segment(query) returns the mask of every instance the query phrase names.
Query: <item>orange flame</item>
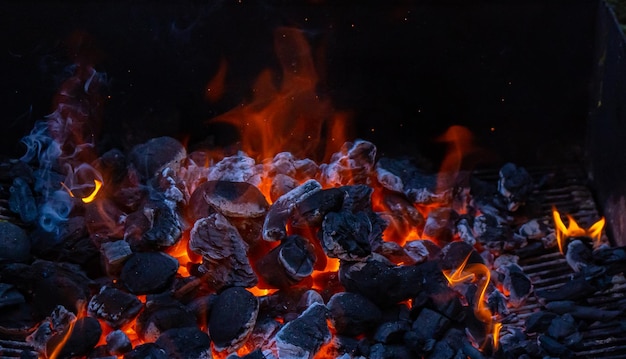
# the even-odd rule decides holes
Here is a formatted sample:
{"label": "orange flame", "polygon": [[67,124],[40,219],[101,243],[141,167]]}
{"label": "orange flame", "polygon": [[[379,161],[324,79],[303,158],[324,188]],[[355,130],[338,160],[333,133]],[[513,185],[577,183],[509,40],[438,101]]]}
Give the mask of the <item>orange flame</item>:
{"label": "orange flame", "polygon": [[50,355],[48,359],[57,359],[70,337],[73,332],[74,327],[77,320],[77,318],[75,318],[69,325],[68,329],[59,343],[54,349],[52,353]]}
{"label": "orange flame", "polygon": [[565,226],[560,214],[553,206],[552,212],[555,228],[555,233],[559,250],[561,254],[564,254],[564,246],[567,239],[571,237],[588,237],[592,239],[594,243],[594,247],[596,247],[601,243],[602,233],[605,223],[605,218],[603,217],[587,229],[581,228],[572,216],[568,214],[566,216],[568,220],[568,226]]}
{"label": "orange flame", "polygon": [[[345,141],[339,128],[346,129],[346,115],[335,113],[330,99],[320,95],[317,90],[319,80],[310,46],[302,31],[291,28],[280,28],[275,32],[274,43],[278,59],[282,68],[282,73],[278,76],[269,70],[263,71],[257,79],[253,91],[254,95],[250,103],[245,104],[211,120],[212,121],[229,123],[239,128],[242,140],[242,150],[257,160],[267,159],[282,151],[288,151],[299,157],[313,158],[331,154],[330,148],[337,148]],[[280,85],[276,85],[276,77],[283,79]]]}
{"label": "orange flame", "polygon": [[502,328],[502,323],[498,322],[494,324],[493,332],[492,336],[493,340],[493,350],[494,352],[498,350],[499,344],[500,332]]}
{"label": "orange flame", "polygon": [[487,324],[491,324],[492,320],[492,314],[485,302],[485,296],[488,285],[490,281],[491,274],[489,269],[484,264],[476,263],[467,263],[470,257],[471,252],[456,270],[444,270],[443,273],[451,286],[468,281],[477,282],[479,277],[485,278],[480,282],[480,286],[475,303],[474,313],[478,319]]}

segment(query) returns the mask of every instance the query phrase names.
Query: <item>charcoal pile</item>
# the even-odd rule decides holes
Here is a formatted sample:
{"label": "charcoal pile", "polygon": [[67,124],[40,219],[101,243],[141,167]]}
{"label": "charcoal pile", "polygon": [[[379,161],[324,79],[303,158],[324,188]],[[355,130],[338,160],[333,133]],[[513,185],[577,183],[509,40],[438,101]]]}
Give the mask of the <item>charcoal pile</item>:
{"label": "charcoal pile", "polygon": [[[432,174],[408,159],[378,158],[375,144],[361,140],[346,143],[324,164],[282,153],[261,163],[241,152],[218,159],[208,166],[198,166],[177,140],[163,136],[139,145],[127,153],[114,149],[69,171],[34,157],[8,161],[2,166],[10,207],[0,239],[0,312],[0,333],[8,343],[26,343],[12,352],[54,358],[269,358],[514,358],[575,357],[589,328],[623,327],[623,300],[614,302],[613,308],[598,309],[589,299],[596,293],[613,289],[623,276],[626,251],[608,246],[605,238],[590,231],[559,233],[540,204],[542,186],[552,186],[512,163],[504,164],[495,178],[480,178],[464,171]],[[572,276],[563,286],[544,286],[527,264],[527,259],[560,250],[559,262]]]}

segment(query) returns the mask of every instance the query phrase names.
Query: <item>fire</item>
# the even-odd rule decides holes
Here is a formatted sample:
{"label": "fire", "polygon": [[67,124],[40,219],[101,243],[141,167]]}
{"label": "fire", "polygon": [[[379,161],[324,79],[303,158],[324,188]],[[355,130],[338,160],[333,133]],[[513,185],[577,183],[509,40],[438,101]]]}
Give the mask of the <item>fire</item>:
{"label": "fire", "polygon": [[74,328],[77,318],[74,318],[69,325],[68,329],[59,343],[54,349],[48,358],[49,359],[57,359],[59,356],[62,350],[69,339],[70,338]]}
{"label": "fire", "polygon": [[498,322],[494,324],[494,326],[492,335],[493,341],[493,350],[494,352],[498,350],[499,344],[500,332],[502,328],[502,323]]}
{"label": "fire", "polygon": [[[334,112],[330,99],[320,95],[317,90],[319,79],[311,49],[302,31],[291,28],[282,28],[275,32],[274,43],[278,59],[282,68],[280,76],[267,69],[258,77],[253,89],[253,99],[249,102],[210,121],[229,123],[239,128],[242,140],[242,149],[253,158],[262,159],[270,158],[277,153],[287,150],[296,156],[318,157],[331,154],[330,148],[336,148],[345,142],[344,132],[347,127],[347,114]],[[278,76],[282,81],[278,87],[275,81]],[[218,74],[226,70],[221,68]]]}
{"label": "fire", "polygon": [[492,321],[492,314],[485,302],[485,294],[491,278],[490,270],[483,264],[479,263],[468,263],[470,256],[468,253],[468,255],[458,268],[454,270],[444,270],[443,273],[451,286],[469,281],[478,282],[480,277],[484,278],[480,282],[475,303],[474,313],[478,319],[487,324],[490,325]]}
{"label": "fire", "polygon": [[568,214],[566,216],[568,220],[568,226],[565,225],[562,220],[561,215],[556,208],[552,208],[552,213],[555,226],[555,233],[559,250],[561,254],[564,254],[564,245],[568,238],[575,237],[588,237],[592,239],[594,243],[594,247],[596,247],[601,243],[602,233],[605,223],[605,218],[603,217],[587,229],[581,228],[572,216]]}

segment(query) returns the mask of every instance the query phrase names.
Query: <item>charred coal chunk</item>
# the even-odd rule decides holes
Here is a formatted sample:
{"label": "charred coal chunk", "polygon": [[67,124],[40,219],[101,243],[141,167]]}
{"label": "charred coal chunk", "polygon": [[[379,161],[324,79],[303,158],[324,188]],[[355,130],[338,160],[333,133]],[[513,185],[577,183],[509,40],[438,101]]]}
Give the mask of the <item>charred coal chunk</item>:
{"label": "charred coal chunk", "polygon": [[377,342],[385,344],[402,344],[405,333],[411,329],[411,323],[406,320],[399,320],[395,321],[391,321],[382,323],[376,330],[372,338]]}
{"label": "charred coal chunk", "polygon": [[242,182],[247,182],[253,185],[258,185],[261,181],[261,176],[263,172],[263,164],[257,164],[253,158],[249,157],[244,152],[239,152],[238,154],[226,157],[211,167],[207,175],[207,179],[210,181],[221,180],[219,181]]}
{"label": "charred coal chunk", "polygon": [[551,356],[566,359],[573,358],[574,355],[572,351],[570,350],[564,345],[560,343],[556,340],[547,335],[538,335],[538,341],[542,349]]}
{"label": "charred coal chunk", "polygon": [[35,222],[38,216],[38,210],[36,202],[31,189],[27,181],[20,177],[13,178],[13,183],[9,189],[10,194],[9,201],[9,209],[13,212],[19,215],[20,218],[24,223],[31,224]]}
{"label": "charred coal chunk", "polygon": [[83,356],[87,355],[95,347],[99,340],[102,333],[102,329],[97,319],[90,317],[85,317],[77,319],[75,323],[61,333],[53,335],[46,344],[46,356],[51,358],[51,354],[56,351],[58,347],[62,347],[57,356],[60,358]]}
{"label": "charred coal chunk", "polygon": [[207,191],[214,187],[214,182],[204,182],[196,188],[191,195],[188,204],[185,209],[185,217],[189,222],[193,223],[199,219],[209,216],[211,214],[217,212],[214,208],[209,205],[205,199],[205,195]]}
{"label": "charred coal chunk", "polygon": [[533,290],[533,286],[529,277],[525,274],[520,266],[514,263],[512,263],[502,268],[501,270],[504,275],[504,279],[502,283],[504,287],[509,293],[509,302],[511,306],[517,308],[523,305]]}
{"label": "charred coal chunk", "polygon": [[164,290],[170,286],[178,269],[179,265],[178,261],[174,258],[162,252],[145,252],[141,253],[134,253],[125,263],[121,271],[120,278],[125,287],[133,294],[144,294],[157,293]]}
{"label": "charred coal chunk", "polygon": [[320,226],[325,215],[332,211],[339,211],[343,203],[345,192],[338,188],[330,188],[315,192],[313,194],[297,204],[292,220],[292,224],[297,227],[318,227]]}
{"label": "charred coal chunk", "polygon": [[613,310],[603,309],[582,305],[577,304],[573,301],[555,301],[546,304],[546,309],[559,315],[569,314],[576,319],[592,321],[609,321],[614,319],[623,314],[623,310]]}
{"label": "charred coal chunk", "polygon": [[162,294],[160,295],[152,295],[148,296],[144,309],[137,318],[135,328],[137,333],[144,341],[153,342],[163,333],[170,329],[177,328],[196,327],[196,319],[186,308],[183,304],[173,298],[168,294]]}
{"label": "charred coal chunk", "polygon": [[93,205],[86,206],[84,220],[91,238],[97,243],[102,242],[111,238],[124,238],[125,226],[122,220],[126,215],[112,200],[105,198],[98,198],[91,204]]}
{"label": "charred coal chunk", "polygon": [[418,353],[425,353],[430,351],[435,343],[436,339],[438,341],[450,326],[450,319],[437,312],[427,308],[423,308],[412,325],[411,331],[407,332],[404,337],[405,342],[409,348]]}
{"label": "charred coal chunk", "polygon": [[272,178],[272,183],[270,189],[270,198],[273,203],[281,196],[285,194],[299,186],[299,182],[295,179],[289,176],[280,173]]}
{"label": "charred coal chunk", "polygon": [[100,251],[106,267],[106,270],[109,275],[118,276],[124,263],[133,253],[128,242],[123,240],[117,240],[115,241],[102,243],[100,247]]}
{"label": "charred coal chunk", "polygon": [[360,261],[364,260],[371,255],[372,247],[371,249],[370,238],[372,231],[372,225],[367,215],[362,212],[356,214],[346,211],[328,213],[325,217],[322,224],[322,243],[324,250],[329,257],[337,258],[349,261]]}
{"label": "charred coal chunk", "polygon": [[305,180],[314,177],[317,172],[318,168],[317,164],[313,161],[309,159],[297,159],[289,152],[282,152],[275,155],[270,164],[270,168],[268,174],[272,177],[279,175],[285,175],[300,180]]}
{"label": "charred coal chunk", "polygon": [[283,327],[276,335],[276,346],[278,350],[279,357],[292,358],[312,359],[324,343],[328,343],[332,337],[326,321],[328,317],[328,310],[323,304],[315,303],[301,314],[299,317],[287,323]]}
{"label": "charred coal chunk", "polygon": [[7,265],[0,270],[0,282],[13,285],[23,293],[32,293],[31,302],[35,316],[38,320],[48,316],[59,304],[75,313],[78,313],[77,303],[87,301],[91,294],[91,287],[94,283],[84,272],[80,266],[68,263],[59,263],[42,260],[37,260],[30,265],[18,263]]}
{"label": "charred coal chunk", "polygon": [[587,238],[571,238],[567,246],[566,256],[566,260],[569,265],[575,272],[579,272],[585,267],[591,264],[593,260],[593,257],[591,247]]}
{"label": "charred coal chunk", "polygon": [[257,278],[252,268],[247,255],[248,246],[234,226],[221,214],[216,213],[195,222],[190,234],[189,249],[203,256],[203,264],[199,269],[205,276],[209,283],[217,289],[229,286],[253,287],[257,282]]}
{"label": "charred coal chunk", "polygon": [[292,317],[294,318],[300,315],[303,310],[300,304],[304,295],[308,290],[308,288],[301,286],[294,286],[292,287],[279,290],[274,293],[265,296],[259,297],[260,307],[260,311],[259,316],[270,318],[283,318]]}
{"label": "charred coal chunk", "polygon": [[263,278],[264,282],[276,288],[286,288],[298,283],[310,275],[313,271],[316,258],[314,246],[305,238],[297,235],[291,235],[282,240],[280,245],[269,252],[255,263],[256,272]]}
{"label": "charred coal chunk", "polygon": [[13,285],[2,283],[0,283],[0,309],[17,304],[25,303],[25,299],[24,295],[17,290]]}
{"label": "charred coal chunk", "polygon": [[150,179],[163,169],[169,167],[177,171],[180,167],[187,155],[185,148],[177,139],[165,136],[151,139],[145,143],[137,145],[133,148],[129,154],[128,159],[130,163],[138,172],[143,180]]}
{"label": "charred coal chunk", "polygon": [[8,221],[0,221],[0,265],[8,263],[23,262],[23,263],[27,262],[31,254],[31,242],[26,233],[22,228]]}
{"label": "charred coal chunk", "polygon": [[164,350],[158,345],[154,343],[146,343],[138,346],[131,351],[127,353],[125,353],[123,359],[168,359],[169,357]]}
{"label": "charred coal chunk", "polygon": [[411,202],[421,204],[444,203],[449,202],[452,197],[452,192],[453,184],[449,189],[439,190],[437,188],[438,175],[428,173],[418,168],[413,160],[406,158],[393,158],[381,157],[376,164],[376,173],[378,181],[382,186],[389,190],[405,194]]}
{"label": "charred coal chunk", "polygon": [[374,167],[377,149],[373,143],[363,140],[357,140],[354,142],[345,142],[340,151],[332,155],[331,159],[329,164],[322,164],[320,167],[320,175],[322,182],[329,186],[334,186],[352,184],[363,184],[368,183],[372,171]]}
{"label": "charred coal chunk", "polygon": [[148,211],[151,224],[150,229],[143,234],[142,239],[149,243],[153,243],[157,246],[162,247],[168,247],[177,243],[180,239],[182,235],[182,226],[178,214],[169,206],[164,202],[160,200],[156,200],[149,203],[144,210],[144,214]]}
{"label": "charred coal chunk", "polygon": [[127,335],[122,331],[118,329],[111,332],[106,336],[106,346],[109,352],[110,353],[116,355],[122,355],[132,350],[132,343]]}
{"label": "charred coal chunk", "polygon": [[535,291],[537,296],[541,299],[547,302],[555,301],[572,300],[576,301],[587,297],[599,290],[598,286],[589,278],[585,276],[583,272],[579,272],[569,281],[557,288],[553,288],[537,290]]}
{"label": "charred coal chunk", "polygon": [[512,212],[516,211],[521,205],[524,205],[528,197],[531,193],[533,189],[533,183],[532,178],[524,167],[519,167],[512,163],[507,163],[500,169],[499,173],[498,192],[506,199],[507,205],[507,209]]}
{"label": "charred coal chunk", "polygon": [[476,263],[484,264],[484,260],[474,248],[474,247],[464,242],[456,241],[458,242],[451,242],[442,248],[442,255],[440,263],[443,270],[457,270],[467,259],[467,264]]}
{"label": "charred coal chunk", "polygon": [[113,328],[119,328],[134,318],[139,312],[143,306],[139,299],[135,296],[127,293],[115,288],[105,286],[101,288],[100,292],[92,297],[87,308],[90,315],[100,318],[107,322]]}
{"label": "charred coal chunk", "polygon": [[446,243],[451,241],[456,228],[456,222],[460,216],[458,214],[453,208],[441,207],[440,208],[436,208],[429,212],[428,216],[425,223],[423,234],[429,238],[437,239],[439,241]]}
{"label": "charred coal chunk", "polygon": [[257,187],[245,182],[213,181],[208,181],[200,187],[204,193],[203,196],[208,205],[227,217],[244,218],[257,218],[265,215],[269,206],[264,196]]}
{"label": "charred coal chunk", "polygon": [[327,305],[331,315],[331,320],[337,333],[341,335],[352,336],[369,333],[380,323],[382,316],[380,309],[372,302],[365,297],[356,293],[345,292],[339,293],[332,296]]}
{"label": "charred coal chunk", "polygon": [[278,198],[270,207],[264,221],[262,234],[264,239],[268,241],[275,241],[287,237],[286,226],[298,204],[316,192],[320,191],[321,187],[320,183],[314,180],[309,180]]}
{"label": "charred coal chunk", "polygon": [[165,331],[157,340],[155,344],[164,349],[169,359],[212,359],[211,346],[211,340],[208,334],[195,327],[187,327],[185,328],[176,328]]}
{"label": "charred coal chunk", "polygon": [[424,279],[421,270],[416,266],[396,266],[379,256],[376,256],[364,262],[346,262],[342,261],[339,272],[340,281],[347,291],[358,293],[364,296],[381,307],[392,305],[404,300],[414,298],[421,291],[421,284]]}
{"label": "charred coal chunk", "polygon": [[219,352],[226,350],[233,352],[241,348],[250,335],[255,325],[259,310],[259,301],[254,295],[245,289],[240,287],[231,287],[220,293],[213,306],[209,319],[208,326],[215,349]]}

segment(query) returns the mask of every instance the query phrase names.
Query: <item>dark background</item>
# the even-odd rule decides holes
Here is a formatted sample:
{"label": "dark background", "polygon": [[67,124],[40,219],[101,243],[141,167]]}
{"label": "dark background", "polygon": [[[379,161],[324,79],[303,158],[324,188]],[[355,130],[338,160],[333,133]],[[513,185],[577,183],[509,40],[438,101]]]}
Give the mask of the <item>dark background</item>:
{"label": "dark background", "polygon": [[[98,140],[100,151],[113,147],[125,148],[154,136],[167,135],[189,139],[191,146],[209,142],[217,147],[231,145],[238,140],[235,130],[206,121],[250,99],[252,83],[264,68],[279,70],[273,46],[273,30],[281,25],[301,28],[310,42],[320,75],[319,94],[332,100],[335,109],[353,113],[354,136],[374,141],[382,155],[423,155],[438,161],[445,148],[433,141],[454,123],[468,127],[485,150],[481,156],[483,164],[494,165],[506,161],[530,164],[577,161],[583,156],[594,68],[597,1],[447,1],[309,1],[231,0],[227,1],[119,2],[5,2],[0,13],[0,68],[3,111],[0,152],[13,157],[23,152],[18,139],[29,132],[34,122],[52,111],[52,100],[78,53],[92,60],[97,70],[107,74],[105,112]],[[220,101],[211,104],[204,96],[205,85],[216,73],[222,58],[228,63],[225,92]]]}

